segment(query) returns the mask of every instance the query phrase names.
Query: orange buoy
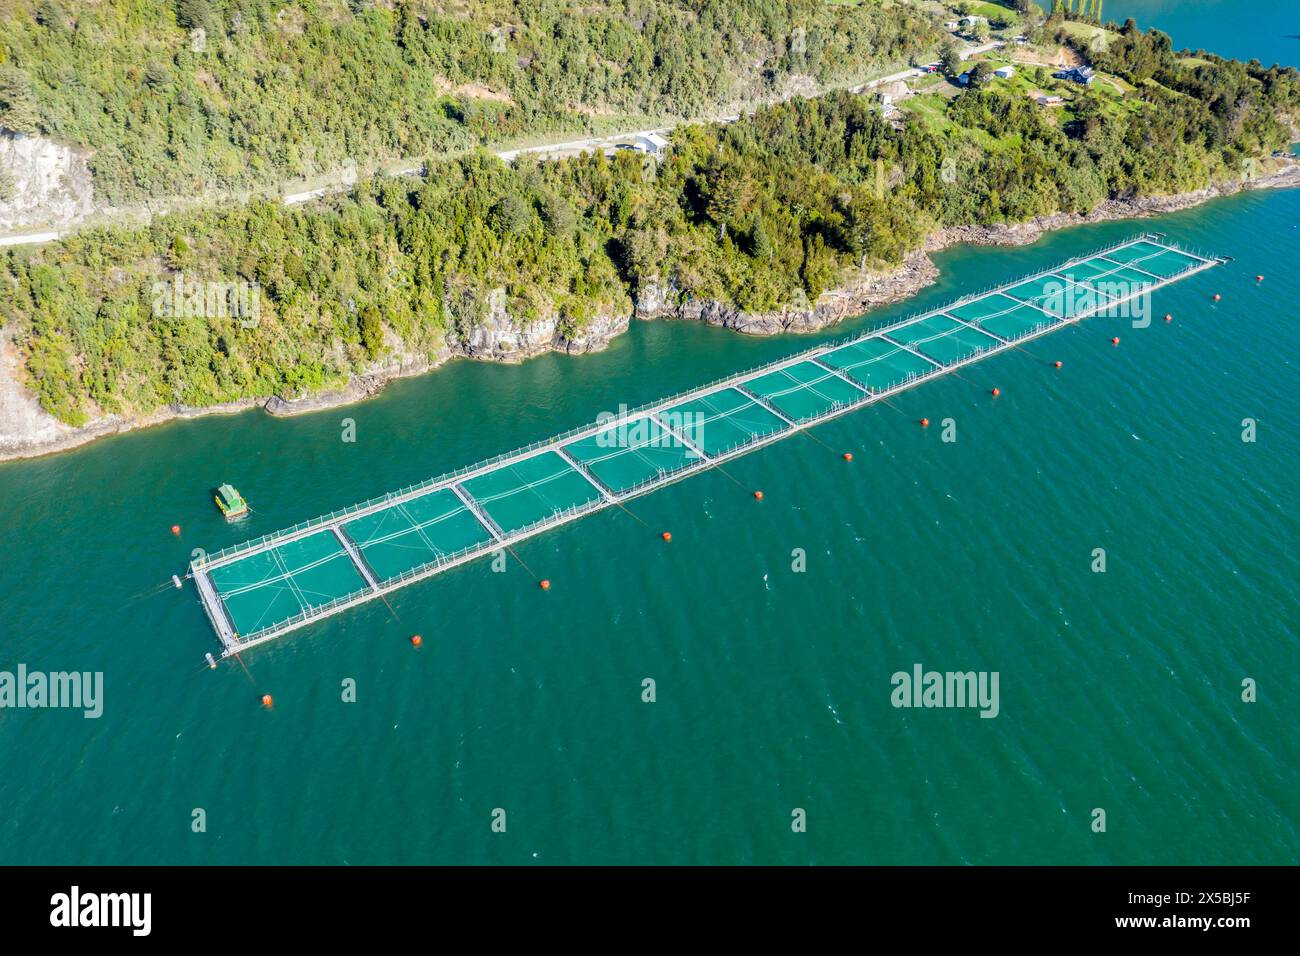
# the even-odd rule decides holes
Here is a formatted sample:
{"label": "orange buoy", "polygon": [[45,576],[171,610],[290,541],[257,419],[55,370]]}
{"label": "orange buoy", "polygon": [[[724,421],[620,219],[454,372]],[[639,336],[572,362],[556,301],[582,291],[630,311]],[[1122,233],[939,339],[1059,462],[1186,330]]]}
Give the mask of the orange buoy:
{"label": "orange buoy", "polygon": [[1172,321],[1172,315],[1167,312],[1164,316],[1164,321],[1168,323]]}
{"label": "orange buoy", "polygon": [[1118,337],[1113,337],[1111,341],[1112,345],[1118,345],[1120,342],[1120,338]]}
{"label": "orange buoy", "polygon": [[1000,394],[1000,388],[994,387],[991,391],[991,395],[994,397],[998,397]]}
{"label": "orange buoy", "polygon": [[922,418],[920,421],[920,425],[927,428],[930,423],[928,418]]}
{"label": "orange buoy", "polygon": [[413,646],[418,648],[418,647],[422,646],[422,636],[418,634],[411,636],[410,642]]}
{"label": "orange buoy", "polygon": [[1059,360],[1058,360],[1054,362],[1054,367],[1058,369],[1062,367],[1063,363]]}
{"label": "orange buoy", "polygon": [[1265,277],[1261,274],[1256,276],[1256,281],[1258,282],[1262,282],[1264,278]]}
{"label": "orange buoy", "polygon": [[262,704],[264,708],[271,708],[273,703],[272,695],[266,694],[261,697]]}
{"label": "orange buoy", "polygon": [[176,536],[179,536],[181,532],[181,527],[177,524],[171,525],[171,533]]}
{"label": "orange buoy", "polygon": [[542,579],[539,583],[540,588],[543,590],[549,590],[551,585],[549,579]]}
{"label": "orange buoy", "polygon": [[672,540],[672,536],[670,532],[664,531],[661,535],[662,539],[666,542],[670,542]]}
{"label": "orange buoy", "polygon": [[1221,295],[1217,293],[1216,292],[1213,296],[1213,302],[1217,302],[1221,301]]}
{"label": "orange buoy", "polygon": [[763,492],[760,490],[758,490],[753,493],[754,498],[759,501],[763,500]]}
{"label": "orange buoy", "polygon": [[850,462],[854,459],[852,453],[846,452],[842,456],[845,461]]}

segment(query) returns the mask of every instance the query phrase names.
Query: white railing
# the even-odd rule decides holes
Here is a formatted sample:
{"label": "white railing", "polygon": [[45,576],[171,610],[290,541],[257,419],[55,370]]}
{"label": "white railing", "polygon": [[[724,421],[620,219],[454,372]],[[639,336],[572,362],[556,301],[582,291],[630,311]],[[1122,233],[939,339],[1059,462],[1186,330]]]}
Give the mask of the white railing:
{"label": "white railing", "polygon": [[[193,571],[208,568],[236,555],[261,549],[277,541],[301,535],[305,532],[325,527],[361,513],[380,509],[394,502],[443,487],[465,476],[489,470],[502,463],[521,459],[665,407],[765,374],[928,318],[1030,280],[1048,275],[1060,269],[1140,242],[1164,239],[1160,233],[1145,233],[1072,258],[1052,267],[1039,270],[962,297],[937,308],[913,314],[888,325],[844,337],[743,372],[717,379],[709,383],[635,408],[604,424],[579,426],[557,435],[394,491],[203,556],[191,563]],[[1207,263],[1218,260],[1192,253]],[[1177,252],[1185,251],[1161,242],[1163,246]]]}
{"label": "white railing", "polygon": [[[483,554],[494,553],[545,530],[705,470],[756,447],[776,441],[792,431],[800,430],[850,411],[977,360],[980,356],[1014,347],[1016,343],[1045,334],[1053,328],[1074,323],[1101,310],[1101,305],[1068,318],[1052,317],[1000,342],[975,350],[960,359],[907,375],[879,391],[860,383],[865,392],[853,400],[835,400],[819,413],[763,433],[749,436],[678,469],[660,472],[625,488],[613,491],[612,501],[601,496],[560,509],[505,534],[504,540],[477,543],[439,556],[379,583],[378,589],[366,587],[338,597],[249,634],[235,637],[237,648],[261,642],[352,603],[358,603]],[[563,444],[577,435],[594,433],[616,424],[612,422],[571,430],[563,435],[482,462],[374,499],[216,553],[195,569],[202,570],[226,555],[255,550],[265,543],[282,540],[309,528],[325,528],[346,517],[425,489],[446,486],[463,476],[544,449]],[[985,292],[868,332],[854,335],[769,364],[642,407],[619,418],[619,422],[731,385],[743,383],[816,354],[824,354],[944,312],[964,302],[982,298]],[[1202,263],[1146,287],[1145,291],[1154,290],[1221,261],[1199,255]],[[1069,261],[1083,261],[1148,238],[1149,233]],[[1033,275],[997,287],[1004,288],[1029,280]],[[1034,275],[1046,275],[1055,270],[1047,269]],[[852,378],[852,369],[842,372]]]}

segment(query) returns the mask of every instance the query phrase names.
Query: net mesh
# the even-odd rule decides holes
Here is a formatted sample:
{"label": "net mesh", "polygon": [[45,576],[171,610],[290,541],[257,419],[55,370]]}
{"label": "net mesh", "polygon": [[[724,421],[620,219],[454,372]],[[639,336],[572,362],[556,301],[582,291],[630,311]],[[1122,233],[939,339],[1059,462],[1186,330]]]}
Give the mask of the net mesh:
{"label": "net mesh", "polygon": [[1150,241],[1147,237],[887,329],[891,342],[878,334],[743,380],[739,387],[719,387],[651,414],[645,412],[562,446],[564,456],[553,450],[535,451],[518,460],[495,465],[454,487],[435,482],[404,501],[362,506],[360,515],[332,517],[344,539],[355,546],[356,560],[331,528],[292,530],[303,538],[253,543],[265,549],[212,564],[207,571],[230,620],[242,637],[273,630],[327,604],[364,593],[367,584],[362,567],[381,583],[403,579],[450,556],[464,557],[492,551],[497,545],[488,524],[507,534],[528,533],[549,518],[602,504],[602,488],[617,493],[637,490],[702,464],[696,448],[715,458],[790,429],[788,421],[811,422],[863,400],[863,389],[880,392],[937,371],[935,364],[948,365],[1002,345],[996,337],[1011,340],[1140,292],[1152,284],[1182,276],[1208,262]]}
{"label": "net mesh", "polygon": [[882,391],[902,383],[912,377],[926,373],[933,369],[933,365],[896,344],[877,338],[870,338],[835,350],[821,357],[822,361],[840,370],[861,384],[875,391]]}
{"label": "net mesh", "polygon": [[238,633],[249,634],[364,588],[366,583],[332,531],[325,530],[274,547],[212,570],[211,578]]}
{"label": "net mesh", "polygon": [[733,388],[727,388],[707,394],[673,407],[670,412],[677,415],[689,415],[694,422],[699,446],[709,455],[721,454],[765,436],[789,427],[754,399]]}
{"label": "net mesh", "polygon": [[462,487],[504,532],[510,533],[540,521],[566,509],[587,504],[601,497],[599,490],[555,452],[548,451],[499,468],[464,482]]}
{"label": "net mesh", "polygon": [[624,422],[620,422],[592,436],[566,445],[564,450],[588,468],[601,483],[613,491],[620,492],[662,475],[674,473],[699,461],[701,457],[690,447],[692,424],[689,420],[675,421],[667,419],[671,429],[662,427],[654,418],[643,416]]}
{"label": "net mesh", "polygon": [[942,364],[948,364],[964,359],[977,352],[995,347],[999,344],[996,339],[945,315],[929,316],[889,332],[890,337],[906,343],[918,352]]}
{"label": "net mesh", "polygon": [[379,581],[383,582],[442,557],[457,553],[476,544],[487,544],[492,536],[470,510],[452,491],[441,489],[360,517],[346,523],[344,529],[354,542]]}
{"label": "net mesh", "polygon": [[746,387],[767,400],[784,415],[796,421],[806,421],[863,398],[863,392],[833,372],[813,362],[801,362],[783,369],[759,376],[746,382]]}

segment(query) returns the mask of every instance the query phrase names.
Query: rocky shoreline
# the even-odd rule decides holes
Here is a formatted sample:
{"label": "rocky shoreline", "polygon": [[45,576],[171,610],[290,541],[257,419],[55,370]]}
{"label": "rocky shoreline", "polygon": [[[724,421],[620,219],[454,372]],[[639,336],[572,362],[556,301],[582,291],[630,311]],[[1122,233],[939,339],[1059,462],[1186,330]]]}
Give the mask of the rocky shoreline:
{"label": "rocky shoreline", "polygon": [[425,373],[453,358],[515,362],[551,351],[579,354],[600,350],[629,328],[631,319],[670,318],[704,322],[744,333],[761,335],[816,332],[878,306],[903,300],[936,280],[939,273],[929,254],[957,244],[1022,245],[1034,242],[1050,230],[1117,219],[1141,218],[1185,209],[1216,198],[1254,189],[1300,187],[1300,162],[1291,160],[1272,173],[1244,183],[1224,184],[1173,196],[1108,200],[1088,214],[1059,213],[1012,225],[950,227],[936,231],[898,267],[885,273],[868,273],[822,295],[813,304],[766,313],[746,313],[729,304],[711,300],[673,301],[672,288],[654,284],[640,290],[633,309],[618,315],[597,315],[577,336],[566,335],[559,316],[550,316],[527,325],[516,323],[498,301],[480,321],[463,325],[453,342],[431,355],[400,353],[352,378],[343,389],[298,397],[243,400],[199,408],[171,405],[141,417],[108,416],[80,427],[65,426],[40,408],[34,396],[21,385],[19,358],[10,333],[0,335],[0,461],[39,456],[68,450],[98,438],[183,418],[242,412],[257,406],[276,416],[303,414],[362,401],[378,393],[391,380]]}
{"label": "rocky shoreline", "polygon": [[658,283],[640,291],[636,305],[636,318],[645,320],[659,318],[698,321],[748,334],[764,335],[817,332],[875,307],[905,299],[938,279],[939,271],[924,250],[916,250],[908,255],[900,266],[883,273],[868,272],[818,296],[816,303],[763,313],[747,313],[729,303],[692,299],[677,302],[673,287]]}

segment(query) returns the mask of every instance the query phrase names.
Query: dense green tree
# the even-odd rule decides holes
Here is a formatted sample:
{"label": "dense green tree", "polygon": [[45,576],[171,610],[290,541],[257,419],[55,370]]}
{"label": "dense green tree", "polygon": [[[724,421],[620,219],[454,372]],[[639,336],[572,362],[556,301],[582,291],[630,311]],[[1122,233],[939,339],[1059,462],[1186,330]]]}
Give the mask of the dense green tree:
{"label": "dense green tree", "polygon": [[359,320],[359,330],[360,342],[368,357],[372,359],[378,356],[382,348],[383,342],[383,327],[382,320],[378,307],[371,305],[362,310]]}
{"label": "dense green tree", "polygon": [[11,66],[0,66],[0,127],[22,133],[34,133],[38,131],[37,109],[33,99],[28,79],[23,72]]}
{"label": "dense green tree", "polygon": [[[722,104],[767,97],[795,71],[825,85],[858,82],[887,64],[907,62],[935,44],[941,35],[934,17],[909,6],[830,4],[812,0],[712,0],[701,7],[676,0],[628,0],[586,5],[554,0],[488,0],[472,3],[246,0],[175,0],[147,3],[76,3],[75,22],[52,0],[7,0],[0,22],[0,53],[30,81],[40,127],[90,152],[97,191],[114,204],[253,187],[279,188],[287,180],[334,173],[351,161],[366,171],[399,157],[456,155],[484,144],[639,125],[647,117],[690,117],[715,113]],[[194,50],[182,31],[204,27],[205,42]],[[786,53],[795,35],[801,50],[795,63]]]}
{"label": "dense green tree", "polygon": [[961,71],[962,63],[959,44],[954,40],[949,39],[941,46],[940,61],[943,72],[950,77],[955,76]]}
{"label": "dense green tree", "polygon": [[774,252],[774,246],[759,214],[755,213],[751,221],[748,235],[749,251],[752,256],[757,259],[770,259]]}
{"label": "dense green tree", "polygon": [[[1058,211],[1088,211],[1106,199],[1183,192],[1237,177],[1287,144],[1300,110],[1300,73],[1206,56],[1184,62],[1163,34],[1132,31],[1096,55],[1097,66],[1131,81],[1131,94],[1061,86],[1069,102],[1044,110],[1008,83],[903,105],[899,124],[883,121],[870,97],[839,93],[772,105],[729,125],[684,125],[674,129],[672,153],[648,177],[635,156],[591,154],[564,161],[509,166],[478,152],[429,162],[424,178],[365,179],[351,193],[293,207],[263,201],[169,214],[147,225],[88,229],[48,245],[4,250],[0,318],[15,331],[29,384],[46,410],[72,424],[109,412],[135,415],[174,401],[194,405],[336,387],[392,349],[437,358],[475,326],[499,289],[513,320],[554,320],[562,334],[574,335],[598,316],[628,314],[633,296],[654,293],[669,305],[713,299],[750,312],[801,306],[868,267],[900,263],[937,226],[1015,222]],[[258,284],[261,309],[256,323],[213,315],[159,321],[151,302],[155,283],[171,283],[182,269],[187,280]]]}
{"label": "dense green tree", "polygon": [[507,194],[494,204],[491,211],[490,221],[494,229],[503,236],[523,234],[530,226],[534,220],[533,208],[513,192]]}
{"label": "dense green tree", "polygon": [[564,238],[571,237],[577,226],[576,217],[572,207],[567,200],[557,194],[548,194],[544,199],[543,212],[548,232],[557,237]]}
{"label": "dense green tree", "polygon": [[970,87],[975,88],[981,87],[989,81],[994,75],[994,69],[987,61],[979,61],[970,69],[969,73],[968,82]]}
{"label": "dense green tree", "polygon": [[213,15],[208,0],[176,0],[176,16],[178,24],[187,29],[202,28],[206,29],[212,27]]}
{"label": "dense green tree", "polygon": [[64,14],[60,7],[51,0],[40,0],[36,7],[34,19],[37,24],[51,30],[61,30],[65,25]]}
{"label": "dense green tree", "polygon": [[727,227],[748,204],[754,189],[754,184],[744,167],[739,162],[717,159],[701,178],[701,187],[705,198],[708,217],[718,226],[720,239],[725,238]]}

